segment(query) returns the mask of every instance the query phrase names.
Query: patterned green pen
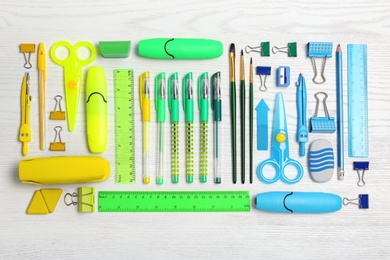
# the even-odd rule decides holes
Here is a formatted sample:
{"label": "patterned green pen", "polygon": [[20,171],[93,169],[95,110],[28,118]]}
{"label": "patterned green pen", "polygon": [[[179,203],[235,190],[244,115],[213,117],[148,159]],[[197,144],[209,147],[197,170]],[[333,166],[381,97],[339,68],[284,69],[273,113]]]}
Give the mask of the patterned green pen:
{"label": "patterned green pen", "polygon": [[172,183],[179,183],[179,129],[178,125],[179,121],[179,92],[178,73],[174,73],[169,77],[168,84],[168,106],[171,113],[171,169]]}
{"label": "patterned green pen", "polygon": [[209,83],[208,72],[204,72],[198,79],[198,106],[200,113],[200,122],[201,126],[200,135],[200,181],[203,183],[207,182],[208,162],[208,121],[209,107],[208,109],[209,103]]}
{"label": "patterned green pen", "polygon": [[185,112],[186,130],[186,175],[187,183],[192,183],[194,174],[194,124],[193,126],[194,118],[194,103],[193,86],[192,71],[184,76],[183,81],[183,108]]}

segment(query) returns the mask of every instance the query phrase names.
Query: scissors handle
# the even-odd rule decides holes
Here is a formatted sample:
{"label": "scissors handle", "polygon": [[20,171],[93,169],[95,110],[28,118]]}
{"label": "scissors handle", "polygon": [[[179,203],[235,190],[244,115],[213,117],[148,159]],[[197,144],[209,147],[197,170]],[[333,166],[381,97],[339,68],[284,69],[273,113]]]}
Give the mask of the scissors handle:
{"label": "scissors handle", "polygon": [[[260,180],[265,183],[270,184],[274,183],[275,182],[280,179],[282,170],[280,166],[275,159],[271,158],[265,160],[261,163],[260,164],[257,169],[257,174]],[[275,170],[275,174],[273,178],[268,178],[264,175],[263,170],[266,165],[270,165],[274,167]]]}
{"label": "scissors handle", "polygon": [[[303,175],[303,168],[301,164],[296,160],[289,158],[284,163],[281,175],[280,177],[282,181],[288,184],[293,184],[298,182],[302,179]],[[292,179],[288,178],[285,174],[286,168],[288,165],[291,165],[296,168],[297,172],[297,175],[293,178]]]}
{"label": "scissors handle", "polygon": [[[50,51],[50,55],[53,61],[58,64],[64,67],[71,66],[76,66],[74,65],[81,67],[85,66],[91,63],[96,57],[96,50],[94,46],[89,42],[85,41],[81,41],[72,46],[69,42],[61,40],[53,44]],[[79,49],[79,48],[84,47],[88,49],[89,49],[90,53],[89,57],[86,59],[80,59],[77,54]],[[63,47],[67,49],[68,51],[68,55],[67,57],[63,59],[59,59],[56,53],[56,52],[59,47]]]}
{"label": "scissors handle", "polygon": [[[270,159],[265,160],[258,166],[257,170],[257,174],[260,180],[265,183],[270,184],[274,183],[280,179],[284,182],[288,184],[292,184],[296,183],[302,179],[303,175],[303,168],[301,164],[297,161],[293,159],[288,159],[281,165],[274,159],[272,158],[268,158]],[[285,169],[287,165],[291,165],[294,166],[297,170],[297,174],[298,175],[293,178],[288,178],[285,174]],[[275,171],[275,174],[273,178],[268,178],[264,176],[263,170],[266,165],[270,165],[274,167]]]}

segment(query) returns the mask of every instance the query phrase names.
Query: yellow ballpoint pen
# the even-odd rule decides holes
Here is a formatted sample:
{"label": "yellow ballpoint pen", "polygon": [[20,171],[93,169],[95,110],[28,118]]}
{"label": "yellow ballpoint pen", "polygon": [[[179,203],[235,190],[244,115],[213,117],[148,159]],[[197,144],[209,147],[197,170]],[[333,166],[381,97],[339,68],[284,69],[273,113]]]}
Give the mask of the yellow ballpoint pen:
{"label": "yellow ballpoint pen", "polygon": [[38,73],[39,81],[39,127],[40,145],[40,149],[43,150],[45,149],[45,145],[46,137],[45,139],[46,125],[46,88],[45,83],[46,85],[46,58],[45,53],[44,44],[41,42],[38,47],[38,67],[39,75]]}
{"label": "yellow ballpoint pen", "polygon": [[26,73],[23,79],[21,94],[21,125],[19,133],[19,139],[21,143],[22,141],[22,153],[25,157],[28,153],[28,145],[27,143],[31,141],[30,115],[30,107],[31,97],[29,93],[29,82],[30,80],[29,73]]}
{"label": "yellow ballpoint pen", "polygon": [[149,87],[150,81],[150,74],[148,71],[141,74],[140,79],[140,104],[142,116],[143,126],[143,184],[150,184],[150,176],[149,172],[147,168],[148,160],[148,153],[149,149],[148,140],[148,124],[150,121],[150,91]]}

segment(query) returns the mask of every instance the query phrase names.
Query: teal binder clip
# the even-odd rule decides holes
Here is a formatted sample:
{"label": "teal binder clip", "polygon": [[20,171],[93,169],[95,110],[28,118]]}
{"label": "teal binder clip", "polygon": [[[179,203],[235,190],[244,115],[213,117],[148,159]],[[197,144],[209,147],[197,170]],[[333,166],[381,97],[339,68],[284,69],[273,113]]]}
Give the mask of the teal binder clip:
{"label": "teal binder clip", "polygon": [[[328,96],[325,92],[318,92],[314,95],[317,101],[316,106],[315,113],[314,117],[310,117],[310,123],[311,129],[310,127],[310,132],[315,133],[334,133],[336,130],[336,126],[334,117],[330,117],[329,114],[326,103],[326,98],[327,100]],[[320,102],[318,97],[319,93],[324,95],[323,104],[326,117],[318,117],[319,105]]]}
{"label": "teal binder clip", "polygon": [[260,53],[261,56],[264,56],[269,57],[270,55],[270,42],[261,42],[259,46],[253,47],[252,47],[248,45],[245,47],[245,51],[248,55],[251,52],[256,52]]}
{"label": "teal binder clip", "polygon": [[[321,84],[325,82],[326,80],[324,73],[325,69],[326,59],[332,57],[332,53],[333,43],[331,42],[309,42],[307,45],[308,55],[311,59],[312,64],[314,72],[313,82],[317,84]],[[321,68],[321,75],[322,81],[317,81],[316,79],[318,75],[315,59],[316,58],[322,58],[323,60]]]}

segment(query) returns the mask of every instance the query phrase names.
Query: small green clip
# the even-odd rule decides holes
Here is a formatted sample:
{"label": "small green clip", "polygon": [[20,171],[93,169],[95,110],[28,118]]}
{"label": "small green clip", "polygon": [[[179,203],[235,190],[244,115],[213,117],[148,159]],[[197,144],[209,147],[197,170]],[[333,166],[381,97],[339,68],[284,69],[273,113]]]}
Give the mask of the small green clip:
{"label": "small green clip", "polygon": [[214,117],[214,121],[221,121],[222,119],[222,110],[221,91],[220,87],[221,85],[221,72],[217,72],[211,76],[211,107],[214,111],[213,113]]}
{"label": "small green clip", "polygon": [[165,122],[166,108],[166,101],[167,97],[166,88],[166,80],[165,73],[163,72],[159,74],[158,74],[155,79],[156,95],[156,102],[157,118],[157,122]]}
{"label": "small green clip", "polygon": [[171,113],[171,122],[179,122],[179,88],[178,77],[178,73],[176,72],[169,77],[168,82],[168,107]]}
{"label": "small green clip", "polygon": [[193,90],[193,85],[192,72],[187,73],[183,78],[183,110],[185,111],[186,117],[186,122],[193,122],[194,120],[194,106],[193,101],[194,103]]}
{"label": "small green clip", "polygon": [[198,106],[200,113],[200,122],[208,122],[208,115],[209,109],[208,109],[209,89],[209,83],[208,74],[209,73],[205,72],[198,79]]}

